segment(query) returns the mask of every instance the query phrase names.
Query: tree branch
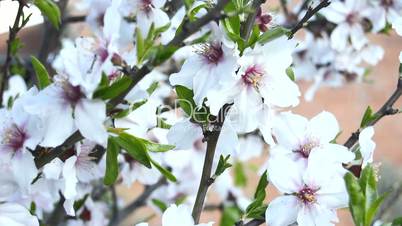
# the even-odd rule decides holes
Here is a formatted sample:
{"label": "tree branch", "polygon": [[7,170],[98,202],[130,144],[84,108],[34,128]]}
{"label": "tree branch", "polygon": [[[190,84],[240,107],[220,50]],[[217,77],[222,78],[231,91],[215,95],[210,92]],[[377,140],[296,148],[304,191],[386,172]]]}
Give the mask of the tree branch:
{"label": "tree branch", "polygon": [[165,178],[161,178],[156,184],[149,186],[145,187],[145,189],[141,195],[131,203],[128,205],[122,210],[117,213],[117,217],[108,224],[110,225],[117,226],[131,214],[135,210],[141,207],[143,207],[148,199],[152,194],[152,193],[160,187],[164,185],[166,182]]}
{"label": "tree branch", "polygon": [[11,52],[12,44],[16,38],[17,37],[17,33],[22,29],[23,25],[21,26],[20,27],[20,22],[24,15],[23,13],[23,9],[25,6],[25,4],[23,0],[19,0],[18,2],[19,4],[17,14],[13,25],[14,26],[9,28],[9,36],[7,42],[7,50],[6,57],[2,70],[2,74],[0,77],[0,106],[1,106],[3,99],[3,94],[5,86],[5,84],[9,75],[11,62],[12,60],[12,54]]}
{"label": "tree branch", "polygon": [[212,169],[213,159],[214,159],[215,151],[218,140],[220,134],[220,130],[216,130],[218,131],[213,131],[208,134],[206,138],[207,138],[207,148],[205,156],[203,169],[201,178],[196,198],[194,206],[192,211],[192,215],[196,224],[198,224],[203,207],[204,201],[209,187],[212,183],[211,173]]}
{"label": "tree branch", "polygon": [[330,0],[323,0],[314,8],[309,7],[304,17],[292,28],[290,32],[289,39],[293,38],[294,34],[302,28],[303,28],[310,18],[312,17],[319,11],[323,8],[324,8],[330,5]]}
{"label": "tree branch", "polygon": [[255,23],[256,18],[258,11],[257,9],[264,3],[265,3],[266,0],[255,0],[252,2],[251,9],[255,10],[253,12],[249,14],[244,24],[243,23],[240,30],[240,34],[241,36],[244,40],[248,40],[248,39]]}
{"label": "tree branch", "polygon": [[[397,114],[399,111],[398,109],[394,109],[393,106],[398,99],[399,99],[402,94],[402,75],[400,75],[398,79],[398,81],[396,89],[389,98],[384,104],[374,115],[375,116],[373,120],[368,123],[367,126],[372,126],[374,125],[385,116]],[[353,147],[356,142],[357,142],[362,128],[359,128],[353,133],[352,134],[345,143],[344,146],[345,146],[349,148]]]}

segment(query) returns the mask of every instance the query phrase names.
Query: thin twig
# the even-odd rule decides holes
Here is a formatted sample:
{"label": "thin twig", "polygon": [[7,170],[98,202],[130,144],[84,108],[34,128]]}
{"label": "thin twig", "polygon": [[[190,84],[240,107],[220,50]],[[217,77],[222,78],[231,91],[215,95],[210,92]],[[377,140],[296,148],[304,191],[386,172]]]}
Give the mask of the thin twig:
{"label": "thin twig", "polygon": [[258,8],[264,3],[265,3],[265,0],[254,0],[252,3],[251,7],[254,11],[248,15],[246,20],[244,24],[243,23],[240,30],[240,34],[241,36],[244,40],[248,40],[248,39],[255,23],[256,17],[258,12]]}
{"label": "thin twig", "polygon": [[294,34],[302,28],[303,28],[310,18],[311,18],[319,11],[323,8],[324,8],[330,5],[330,0],[323,0],[314,8],[309,7],[304,17],[292,28],[290,32],[289,39],[293,38]]}
{"label": "thin twig", "polygon": [[[374,125],[385,116],[393,115],[399,113],[399,109],[394,109],[393,106],[398,99],[399,99],[402,94],[402,76],[400,75],[398,79],[398,81],[396,89],[392,94],[390,97],[384,104],[374,115],[374,119],[370,121],[367,125],[368,126],[372,126]],[[358,139],[362,128],[359,128],[353,133],[352,134],[345,143],[344,146],[350,148],[354,146]]]}
{"label": "thin twig", "polygon": [[242,225],[244,226],[258,226],[266,222],[265,221],[265,220],[258,219],[254,219],[249,222],[245,224]]}
{"label": "thin twig", "polygon": [[137,209],[144,206],[149,197],[150,197],[155,190],[162,186],[166,183],[166,179],[162,178],[156,184],[149,186],[147,186],[141,195],[131,203],[125,207],[125,208],[118,212],[117,217],[108,224],[110,225],[117,226]]}
{"label": "thin twig", "polygon": [[0,106],[3,100],[3,94],[5,86],[5,84],[9,75],[11,62],[12,60],[11,52],[12,44],[16,38],[17,37],[17,33],[21,30],[23,26],[20,26],[20,22],[24,15],[23,13],[23,9],[25,5],[24,1],[20,0],[18,2],[19,4],[18,9],[15,20],[14,21],[13,27],[9,27],[9,36],[7,42],[7,50],[5,62],[2,69],[2,74],[0,77]]}
{"label": "thin twig", "polygon": [[115,222],[118,217],[119,213],[117,196],[116,192],[115,187],[113,184],[110,188],[111,193],[112,197],[112,216],[110,221],[109,226],[114,226],[113,222]]}
{"label": "thin twig", "polygon": [[62,24],[62,25],[65,24],[71,23],[84,22],[86,18],[86,15],[81,15],[79,16],[71,16],[64,18],[63,17]]}

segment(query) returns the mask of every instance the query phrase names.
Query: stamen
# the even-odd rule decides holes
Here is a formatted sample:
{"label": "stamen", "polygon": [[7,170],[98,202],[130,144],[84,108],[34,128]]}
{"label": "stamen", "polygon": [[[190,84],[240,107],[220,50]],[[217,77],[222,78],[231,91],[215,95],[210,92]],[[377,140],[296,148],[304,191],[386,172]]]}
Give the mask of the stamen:
{"label": "stamen", "polygon": [[299,191],[296,195],[299,199],[300,200],[305,204],[309,204],[313,203],[317,201],[315,195],[315,193],[319,190],[317,189],[313,189],[305,185],[303,189]]}
{"label": "stamen", "polygon": [[197,45],[195,52],[200,55],[204,57],[208,63],[214,64],[218,64],[221,60],[223,57],[223,52],[222,47],[220,43],[211,43],[207,44]]}
{"label": "stamen", "polygon": [[255,65],[248,67],[244,74],[242,76],[243,81],[245,84],[255,86],[253,87],[258,88],[260,85],[261,80],[265,72],[264,71],[259,65]]}

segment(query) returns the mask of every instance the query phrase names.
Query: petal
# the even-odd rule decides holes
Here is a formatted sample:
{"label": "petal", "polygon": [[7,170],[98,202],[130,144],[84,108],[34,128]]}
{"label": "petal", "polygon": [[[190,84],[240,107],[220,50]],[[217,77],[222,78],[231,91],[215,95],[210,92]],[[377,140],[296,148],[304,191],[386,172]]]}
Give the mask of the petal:
{"label": "petal", "polygon": [[373,127],[370,126],[362,130],[359,136],[359,140],[360,150],[363,160],[363,167],[368,163],[374,162],[373,161],[373,156],[376,145],[376,143],[372,140],[373,134],[374,136],[374,131]]}
{"label": "petal", "polygon": [[171,85],[174,86],[179,85],[184,86],[190,89],[193,89],[193,78],[197,71],[199,71],[202,65],[202,59],[197,55],[193,55],[188,58],[183,64],[180,71],[169,76],[169,80]]}
{"label": "petal", "polygon": [[218,139],[216,150],[219,154],[223,154],[224,156],[229,155],[236,156],[239,150],[239,142],[237,134],[233,127],[230,123],[229,121],[225,121]]}
{"label": "petal", "polygon": [[176,145],[175,150],[180,150],[191,149],[196,141],[200,139],[202,139],[203,135],[202,129],[199,125],[192,123],[188,120],[184,120],[182,121],[177,123],[172,126],[169,131],[167,135],[167,140],[168,138],[169,144]]}
{"label": "petal", "polygon": [[365,35],[363,28],[360,24],[356,25],[353,25],[351,31],[350,36],[352,44],[355,49],[360,50],[368,41],[367,37]]}
{"label": "petal", "polygon": [[[14,226],[39,226],[39,224],[38,219],[30,214],[29,210],[25,208],[25,207],[18,204],[12,203],[2,203],[4,204],[0,204],[0,221],[1,225]],[[7,222],[7,224],[4,224],[1,222]],[[8,221],[4,219],[8,219],[10,221]],[[12,224],[8,224],[9,223],[14,223]]]}
{"label": "petal", "polygon": [[343,24],[340,24],[335,28],[331,34],[331,44],[333,48],[339,51],[341,51],[345,49],[347,44],[350,30],[350,28],[347,24],[341,23]]}
{"label": "petal", "polygon": [[288,194],[299,191],[303,186],[304,184],[302,179],[302,175],[303,171],[301,168],[302,166],[291,160],[291,159],[281,155],[274,155],[269,158],[268,162],[268,166],[269,178],[272,183],[281,193],[288,193]]}
{"label": "petal", "polygon": [[[73,112],[70,106],[65,107],[59,106],[54,106],[54,112],[50,112],[46,120],[46,128],[43,141],[41,143],[42,146],[49,147],[53,147],[57,146],[61,144],[74,132],[75,128],[73,117]],[[57,130],[54,130],[54,125],[60,125]]]}
{"label": "petal", "polygon": [[265,217],[267,225],[272,226],[286,226],[290,225],[295,222],[296,222],[297,215],[299,211],[299,205],[300,205],[296,197],[292,195],[284,195],[286,196],[281,196],[276,198],[272,201],[270,203],[265,213]]}
{"label": "petal", "polygon": [[277,143],[291,150],[295,149],[300,143],[304,139],[306,130],[308,124],[308,120],[302,116],[289,112],[285,112],[280,114],[274,118],[273,131],[273,136],[277,139]]}
{"label": "petal", "polygon": [[331,113],[324,111],[312,118],[309,122],[307,126],[307,130],[309,134],[314,137],[318,139],[319,139],[320,143],[328,143],[330,142],[338,135],[339,131],[339,126],[337,121],[334,115]]}
{"label": "petal", "polygon": [[334,226],[333,222],[337,220],[336,215],[334,212],[328,209],[322,207],[316,204],[306,207],[302,208],[297,217],[297,222],[299,226]]}
{"label": "petal", "polygon": [[191,217],[191,213],[189,208],[188,208],[184,205],[177,206],[173,204],[163,213],[162,220],[162,226],[176,226],[180,225],[187,226],[193,226],[194,224],[193,218]]}
{"label": "petal", "polygon": [[48,163],[43,167],[43,172],[45,176],[45,178],[49,179],[53,179],[55,180],[59,179],[60,176],[62,171],[63,166],[63,162],[58,158],[55,158],[55,159]]}
{"label": "petal", "polygon": [[106,119],[106,106],[104,102],[99,100],[82,99],[75,107],[75,122],[77,127],[80,131],[84,137],[101,145],[105,146],[107,142],[108,135],[105,127],[103,124]]}
{"label": "petal", "polygon": [[38,171],[35,164],[34,159],[30,152],[26,151],[22,152],[24,153],[19,153],[14,156],[11,162],[12,171],[15,178],[21,189],[25,192],[30,190],[31,184],[34,178],[38,176]]}
{"label": "petal", "polygon": [[267,43],[262,46],[261,51],[263,51],[263,57],[266,67],[270,70],[267,72],[275,74],[278,73],[283,73],[292,63],[292,56],[294,49],[295,51],[296,43],[294,40],[289,40],[285,35],[281,37]]}
{"label": "petal", "polygon": [[76,174],[75,163],[76,165],[77,157],[73,156],[71,157],[65,161],[63,168],[62,174],[65,182],[64,185],[64,189],[63,193],[66,199],[73,199],[77,196],[77,192],[76,188],[78,181]]}

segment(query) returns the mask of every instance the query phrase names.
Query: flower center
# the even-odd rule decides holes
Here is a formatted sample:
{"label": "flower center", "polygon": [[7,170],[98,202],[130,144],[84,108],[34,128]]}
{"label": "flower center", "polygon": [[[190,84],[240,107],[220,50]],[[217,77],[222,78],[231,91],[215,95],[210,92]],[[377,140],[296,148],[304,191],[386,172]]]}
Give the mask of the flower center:
{"label": "flower center", "polygon": [[197,53],[205,58],[208,63],[214,64],[218,64],[221,60],[223,57],[223,52],[222,47],[220,43],[211,43],[207,44],[204,44],[200,45],[196,52]]}
{"label": "flower center", "polygon": [[109,55],[108,50],[105,48],[104,47],[100,47],[97,51],[98,54],[100,58],[100,60],[102,63],[105,62]]}
{"label": "flower center", "polygon": [[309,204],[313,203],[317,201],[315,195],[315,193],[319,190],[317,189],[313,189],[305,185],[304,188],[299,191],[296,195],[299,199],[301,201],[305,204]]}
{"label": "flower center", "polygon": [[152,0],[141,0],[141,10],[145,12],[146,14],[150,13],[150,12],[154,6],[153,7]]}
{"label": "flower center", "polygon": [[63,98],[73,106],[75,106],[78,102],[84,95],[81,90],[79,86],[74,86],[67,82],[63,82],[62,86],[63,88]]}
{"label": "flower center", "polygon": [[15,152],[16,152],[22,148],[24,144],[24,143],[28,138],[28,136],[24,130],[25,129],[19,128],[16,124],[12,124],[9,128],[7,128],[3,136],[2,143],[1,141],[2,144],[7,146],[13,150]]}
{"label": "flower center", "polygon": [[355,12],[351,12],[353,13],[348,14],[346,18],[346,22],[350,25],[351,25],[355,24],[359,22],[359,17],[357,13]]}
{"label": "flower center", "polygon": [[264,70],[258,65],[252,65],[254,66],[249,66],[242,76],[243,81],[245,84],[255,86],[253,87],[257,88],[260,86],[260,83],[264,74]]}
{"label": "flower center", "polygon": [[310,140],[306,142],[299,145],[299,147],[295,150],[292,151],[295,152],[299,154],[304,158],[308,158],[310,153],[312,149],[319,146],[319,143],[313,140]]}
{"label": "flower center", "polygon": [[394,4],[394,0],[381,0],[381,5],[386,8],[392,7]]}

